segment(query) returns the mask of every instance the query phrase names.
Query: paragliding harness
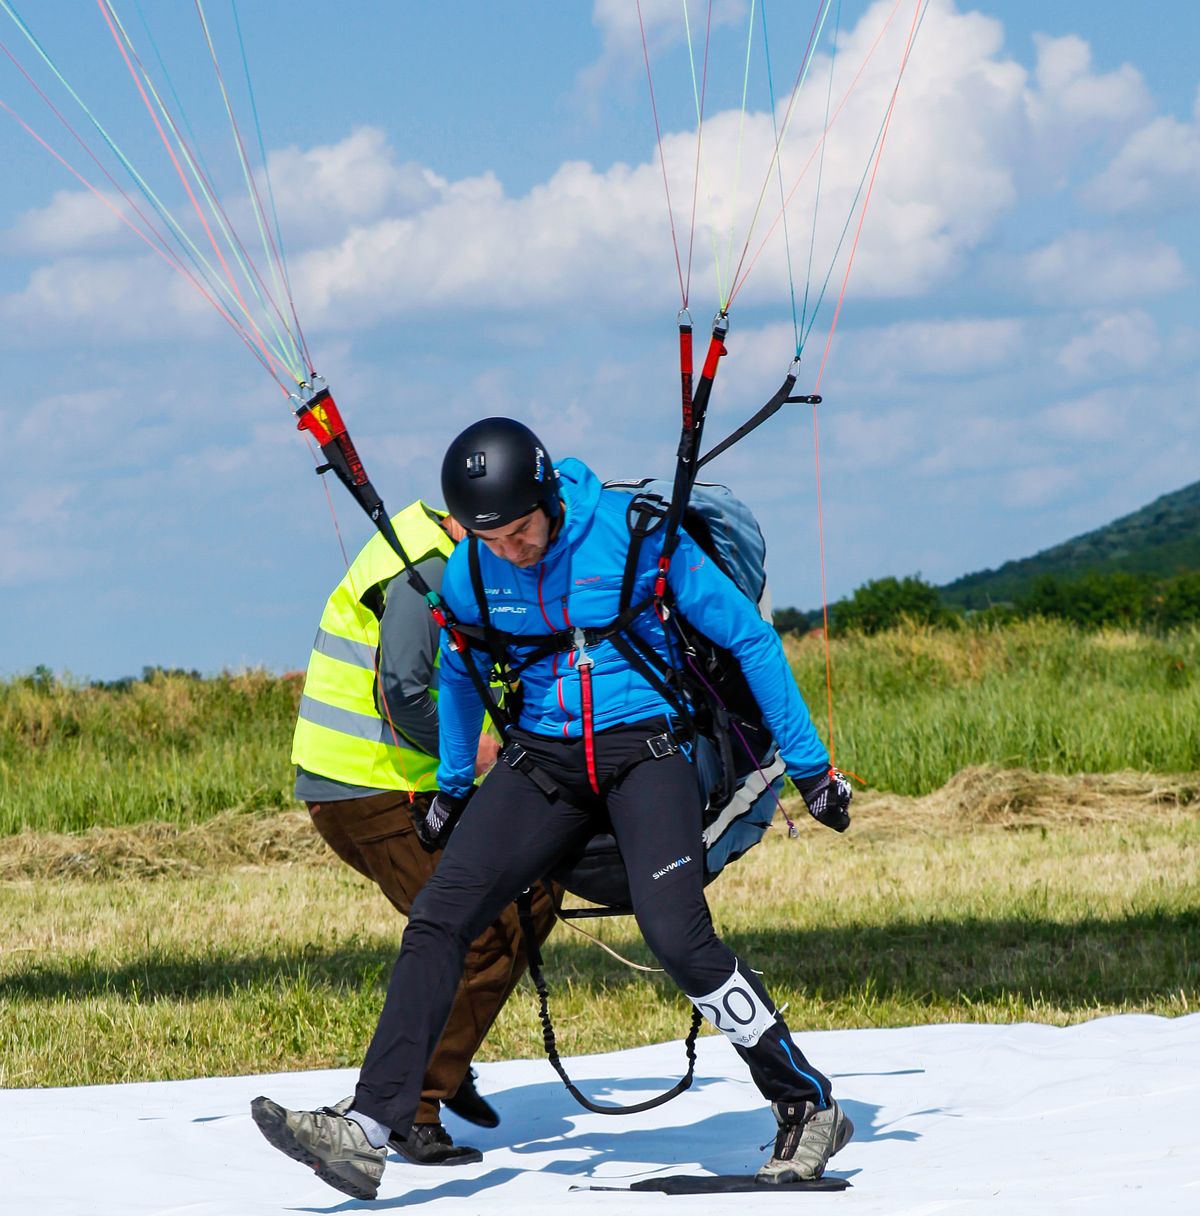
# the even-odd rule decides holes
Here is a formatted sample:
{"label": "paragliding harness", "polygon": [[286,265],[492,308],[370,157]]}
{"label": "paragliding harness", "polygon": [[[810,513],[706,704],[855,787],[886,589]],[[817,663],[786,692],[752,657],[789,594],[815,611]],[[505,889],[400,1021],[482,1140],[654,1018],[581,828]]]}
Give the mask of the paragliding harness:
{"label": "paragliding harness", "polygon": [[[706,882],[762,837],[775,806],[768,790],[782,784],[784,768],[757,705],[734,658],[697,631],[666,603],[660,616],[669,658],[649,643],[634,625],[654,607],[653,595],[634,600],[634,586],[643,543],[664,525],[669,506],[657,490],[665,484],[648,480],[605,483],[605,490],[622,490],[631,496],[626,514],[630,537],[615,619],[603,627],[562,629],[545,635],[513,635],[486,624],[481,632],[493,667],[508,684],[507,709],[520,697],[520,678],[528,668],[552,655],[575,650],[581,685],[582,727],[592,789],[600,793],[594,763],[591,649],[606,640],[669,706],[676,726],[648,741],[650,754],[657,759],[683,748],[693,751],[708,803],[704,822]],[[758,603],[765,589],[765,543],[752,513],[723,486],[698,485],[684,517],[688,532],[752,602]],[[599,835],[557,867],[552,876],[567,889],[601,908],[575,910],[578,915],[614,915],[631,911],[625,872],[611,835]],[[487,605],[476,539],[470,538],[468,556],[472,586],[481,618],[486,621]],[[523,758],[520,744],[510,743],[501,759],[510,764]],[[751,828],[742,820],[754,810],[760,811]],[[512,655],[516,644],[522,647],[519,660]]]}

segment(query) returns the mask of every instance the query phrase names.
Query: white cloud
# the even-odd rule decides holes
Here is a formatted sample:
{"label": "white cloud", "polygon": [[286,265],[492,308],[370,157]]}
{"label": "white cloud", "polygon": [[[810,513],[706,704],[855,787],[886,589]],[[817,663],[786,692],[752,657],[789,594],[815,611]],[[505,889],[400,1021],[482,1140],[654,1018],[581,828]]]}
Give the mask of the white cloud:
{"label": "white cloud", "polygon": [[[685,15],[680,0],[595,0],[593,10],[593,24],[600,30],[606,46],[625,48],[640,47],[641,35],[639,12],[648,40],[652,38],[661,44],[666,41],[680,41],[686,37]],[[746,0],[717,0],[712,6],[712,22],[717,26],[745,20],[747,9]],[[708,4],[703,0],[691,0],[687,14],[695,38],[698,30],[702,36],[708,13]]]}
{"label": "white cloud", "polygon": [[1156,117],[1130,135],[1108,166],[1085,187],[1084,198],[1097,208],[1117,213],[1139,212],[1158,213],[1200,205],[1200,97],[1198,93],[1193,119],[1189,124],[1169,115]]}
{"label": "white cloud", "polygon": [[59,254],[111,244],[114,236],[128,231],[112,208],[128,213],[128,208],[116,194],[105,194],[110,206],[89,191],[57,191],[46,206],[24,212],[16,220],[4,239],[5,246],[14,252],[41,254]]}
{"label": "white cloud", "polygon": [[[428,305],[473,308],[503,296],[517,309],[559,307],[584,298],[590,307],[638,309],[666,307],[674,275],[660,168],[655,155],[635,166],[620,164],[604,169],[571,161],[523,197],[510,197],[492,175],[435,185],[440,197],[421,211],[354,225],[338,243],[298,260],[294,275],[306,305],[335,324],[354,324],[409,308],[414,298]],[[1023,72],[1013,64],[989,60],[1001,43],[998,23],[943,7],[930,13],[904,84],[855,270],[854,289],[860,295],[919,295],[953,271],[1014,199],[1011,172],[1000,155],[997,132],[1020,118]],[[771,168],[776,139],[770,114],[725,112],[706,119],[693,283],[714,302],[713,234],[726,283],[744,248],[754,263],[753,291],[776,298],[787,289],[787,267],[778,204]],[[891,95],[908,29],[897,20],[889,28],[825,144],[815,266],[823,277],[869,165],[871,148]],[[794,114],[780,159],[790,197],[789,223],[797,251],[806,247],[824,112],[823,96],[810,90]],[[665,132],[662,144],[684,259],[696,158],[695,132]],[[877,5],[843,41],[834,93],[843,94],[879,32],[889,6]],[[765,181],[767,188],[753,235],[745,239]],[[836,293],[849,242],[831,284]],[[953,162],[942,153],[947,145],[957,149]]]}
{"label": "white cloud", "polygon": [[1096,446],[1110,443],[1113,438],[1125,432],[1132,417],[1136,412],[1126,395],[1116,390],[1102,389],[1081,397],[1058,402],[1042,410],[1036,422],[1038,429],[1049,436],[1069,441],[1072,445],[1086,443]]}
{"label": "white cloud", "polygon": [[1163,347],[1155,320],[1145,310],[1135,309],[1116,312],[1091,312],[1085,319],[1087,327],[1067,341],[1055,356],[1058,365],[1074,376],[1100,378],[1141,370],[1153,364],[1161,355]]}
{"label": "white cloud", "polygon": [[347,225],[367,222],[382,216],[411,215],[436,203],[448,184],[434,172],[411,162],[399,163],[384,131],[375,127],[357,127],[348,137],[335,143],[304,149],[292,147],[274,152],[269,156],[269,169],[281,225],[288,247],[305,245],[315,237],[327,241],[343,231]]}
{"label": "white cloud", "polygon": [[[592,94],[606,86],[613,76],[639,74],[644,70],[642,42],[643,32],[651,59],[651,73],[655,70],[654,57],[688,37],[682,0],[595,0],[592,20],[601,37],[601,53],[597,60],[579,73],[579,83],[585,93]],[[711,6],[711,24],[715,28],[746,22],[749,10],[746,0],[714,0]],[[688,0],[687,19],[690,23],[695,54],[701,56],[710,10],[707,0]]]}
{"label": "white cloud", "polygon": [[35,268],[22,289],[0,299],[0,345],[60,344],[67,340],[106,343],[114,341],[151,342],[184,336],[209,336],[223,325],[209,304],[167,265],[152,256],[84,256],[69,255]]}
{"label": "white cloud", "polygon": [[[657,153],[634,165],[568,161],[525,195],[512,196],[492,173],[451,181],[427,167],[401,163],[381,130],[361,127],[337,143],[273,153],[271,164],[279,202],[298,306],[306,326],[348,331],[392,321],[421,307],[479,316],[502,307],[513,324],[576,306],[604,316],[642,316],[672,307],[675,271]],[[1097,74],[1087,44],[1076,38],[1041,40],[1035,79],[1003,54],[1003,27],[994,20],[936,0],[924,21],[899,98],[850,283],[853,299],[926,296],[958,275],[1017,200],[1017,179],[1039,130],[1069,131],[1077,142],[1106,125],[1117,127],[1145,111],[1144,87],[1133,69]],[[716,302],[713,232],[726,281],[739,258],[764,179],[769,184],[745,255],[755,261],[744,299],[782,310],[788,291],[787,261],[771,164],[775,141],[770,114],[724,112],[707,119],[692,286],[699,315]],[[863,179],[908,33],[907,15],[883,0],[840,36],[833,96],[840,99],[891,12],[897,12],[824,145],[813,293],[819,289]],[[0,302],[0,318],[132,337],[198,331],[196,304],[175,291],[164,309],[161,281],[124,265],[65,258],[37,269],[24,290]],[[1187,280],[1177,252],[1160,242],[1073,233],[1029,255],[1024,271],[1042,299],[1102,300],[1172,291]],[[823,89],[803,90],[781,154],[782,175],[792,198],[788,218],[794,263],[801,272],[806,258],[825,109]],[[695,132],[664,132],[663,151],[683,242],[696,158]],[[967,326],[920,335],[928,371],[949,374],[987,350]],[[611,45],[628,38],[637,10],[625,0],[599,0],[593,18]],[[22,223],[57,233],[67,203],[58,201]],[[829,282],[827,313],[831,313],[855,230],[852,224]],[[677,5],[658,0],[644,9],[655,30],[678,17]],[[830,62],[818,56],[809,80],[823,80]],[[723,19],[745,11],[737,4],[718,10]]]}
{"label": "white cloud", "polygon": [[882,328],[866,328],[846,336],[840,357],[853,368],[855,379],[885,377],[891,368],[902,367],[906,373],[935,376],[977,376],[1004,367],[1020,354],[1028,338],[1028,323],[1018,318],[967,318],[896,323]]}
{"label": "white cloud", "polygon": [[1041,302],[1091,304],[1157,296],[1177,290],[1189,283],[1189,277],[1179,253],[1172,246],[1149,235],[1114,229],[1101,231],[1075,230],[1024,256],[1020,267],[1023,278]]}
{"label": "white cloud", "polygon": [[1065,499],[1080,486],[1087,476],[1087,471],[1078,467],[1068,467],[1061,464],[1047,464],[1014,469],[1004,478],[1001,489],[1002,501],[1009,506],[1022,509],[1039,508]]}
{"label": "white cloud", "polygon": [[1130,65],[1123,65],[1113,72],[1098,74],[1093,71],[1091,46],[1082,38],[1075,35],[1055,37],[1034,35],[1037,57],[1035,74],[1038,90],[1030,100],[1034,122],[1045,129],[1061,130],[1067,127],[1102,130],[1133,121],[1147,114],[1152,106],[1142,75]]}

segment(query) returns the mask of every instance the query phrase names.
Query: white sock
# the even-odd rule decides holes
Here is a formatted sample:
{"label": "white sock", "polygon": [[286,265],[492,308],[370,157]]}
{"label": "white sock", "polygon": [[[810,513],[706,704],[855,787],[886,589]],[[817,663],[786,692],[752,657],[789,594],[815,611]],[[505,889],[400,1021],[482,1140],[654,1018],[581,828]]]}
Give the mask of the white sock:
{"label": "white sock", "polygon": [[368,1115],[351,1108],[346,1112],[345,1117],[357,1123],[362,1129],[372,1147],[377,1149],[386,1147],[391,1133],[391,1129]]}

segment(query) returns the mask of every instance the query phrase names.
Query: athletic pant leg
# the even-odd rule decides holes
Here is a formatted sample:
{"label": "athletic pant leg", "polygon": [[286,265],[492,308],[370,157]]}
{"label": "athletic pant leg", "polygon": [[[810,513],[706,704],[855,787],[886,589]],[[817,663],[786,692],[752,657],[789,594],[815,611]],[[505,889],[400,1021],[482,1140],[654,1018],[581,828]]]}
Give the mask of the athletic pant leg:
{"label": "athletic pant leg", "polygon": [[[525,970],[525,952],[515,905],[504,909],[472,942],[446,1025],[426,1070],[415,1122],[438,1122],[441,1102],[457,1093],[477,1052],[504,1003]],[[399,791],[308,806],[317,830],[341,859],[373,881],[397,910],[407,917],[416,897],[433,874],[442,852],[428,852],[414,834],[412,807],[426,804],[432,795]],[[554,922],[554,907],[543,893],[535,903],[535,925],[544,941]]]}
{"label": "athletic pant leg", "polygon": [[758,977],[716,935],[703,889],[702,807],[694,769],[680,753],[662,759],[639,762],[609,791],[608,810],[627,871],[635,915],[644,938],[669,975],[717,1028],[729,1038],[745,1061],[760,1092],[771,1102],[811,1101],[824,1108],[830,1096],[830,1082],[804,1058]]}
{"label": "athletic pant leg", "polygon": [[377,1028],[361,1069],[355,1100],[356,1107],[390,1127],[407,1128],[414,1119],[422,1076],[447,1019],[461,977],[468,946],[527,887],[539,879],[586,828],[591,816],[562,797],[551,803],[526,776],[502,764],[491,773],[472,800],[454,832],[436,870],[414,902]]}

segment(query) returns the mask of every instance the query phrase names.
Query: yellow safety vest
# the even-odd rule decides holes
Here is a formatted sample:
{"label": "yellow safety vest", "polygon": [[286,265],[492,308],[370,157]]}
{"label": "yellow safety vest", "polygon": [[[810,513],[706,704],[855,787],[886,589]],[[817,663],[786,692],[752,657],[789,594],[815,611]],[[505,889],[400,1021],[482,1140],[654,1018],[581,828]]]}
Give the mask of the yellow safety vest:
{"label": "yellow safety vest", "polygon": [[[379,640],[379,619],[363,600],[376,601],[380,585],[402,574],[403,564],[382,535],[376,535],[364,546],[325,606],[308,666],[293,743],[292,762],[318,776],[366,788],[428,791],[436,789],[437,758],[413,748],[378,712],[375,696]],[[391,517],[396,533],[413,566],[436,554],[448,558],[455,544],[420,500]],[[440,656],[435,662],[432,696],[437,697],[436,678]],[[406,586],[396,593],[416,594]]]}

